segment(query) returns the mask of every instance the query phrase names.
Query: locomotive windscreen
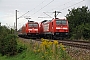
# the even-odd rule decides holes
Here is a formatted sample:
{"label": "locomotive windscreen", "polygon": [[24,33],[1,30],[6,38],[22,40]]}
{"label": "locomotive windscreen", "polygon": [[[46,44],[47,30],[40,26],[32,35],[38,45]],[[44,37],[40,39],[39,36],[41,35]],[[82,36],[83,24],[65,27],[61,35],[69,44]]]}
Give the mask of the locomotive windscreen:
{"label": "locomotive windscreen", "polygon": [[36,23],[29,23],[29,25],[28,23],[29,27],[38,27],[38,24]]}
{"label": "locomotive windscreen", "polygon": [[66,25],[67,23],[67,21],[65,20],[56,20],[56,23],[57,25],[61,24]]}

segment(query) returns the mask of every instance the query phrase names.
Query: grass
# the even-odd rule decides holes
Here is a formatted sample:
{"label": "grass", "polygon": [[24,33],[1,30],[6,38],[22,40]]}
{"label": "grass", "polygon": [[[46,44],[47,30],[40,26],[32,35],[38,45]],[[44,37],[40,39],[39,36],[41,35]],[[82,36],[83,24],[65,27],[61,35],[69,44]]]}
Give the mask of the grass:
{"label": "grass", "polygon": [[34,54],[29,51],[30,52],[27,51],[26,51],[22,52],[22,53],[15,56],[10,57],[4,56],[0,56],[0,60],[42,60],[38,55]]}
{"label": "grass", "polygon": [[30,49],[29,43],[26,42],[22,40],[18,40],[18,44],[26,48],[27,46],[27,49],[23,51],[24,52],[17,54],[19,55],[11,56],[1,56],[0,54],[0,60],[38,60],[36,59],[41,60],[42,60],[38,55],[37,53],[37,55],[33,53]]}
{"label": "grass", "polygon": [[0,54],[0,60],[70,60],[70,56],[65,52],[65,48],[64,45],[60,44],[57,43],[59,42],[55,40],[54,42],[48,41],[50,40],[42,39],[41,38],[42,42],[43,43],[32,42],[32,40],[28,41],[20,40],[18,40],[18,44],[23,46],[24,47],[28,48],[27,49],[23,51],[24,52],[17,54],[19,55],[11,56],[1,56]]}

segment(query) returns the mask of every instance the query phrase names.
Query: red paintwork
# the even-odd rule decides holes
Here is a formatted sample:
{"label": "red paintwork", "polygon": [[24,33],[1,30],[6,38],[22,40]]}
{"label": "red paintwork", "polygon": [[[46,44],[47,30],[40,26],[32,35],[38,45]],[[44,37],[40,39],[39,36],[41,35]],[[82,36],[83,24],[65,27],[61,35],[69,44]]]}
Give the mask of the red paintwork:
{"label": "red paintwork", "polygon": [[[53,37],[57,36],[55,37],[60,36],[58,37],[65,35],[63,36],[68,35],[69,31],[69,29],[68,20],[64,19],[60,19],[56,18],[57,19],[53,19],[50,21],[48,20],[47,22],[46,20],[41,22],[38,24],[38,22],[28,22],[21,28],[19,32],[23,35],[27,35],[32,36],[37,35],[41,37],[43,36],[43,37],[47,36],[51,37]],[[37,27],[32,26],[31,24],[37,24]]]}
{"label": "red paintwork", "polygon": [[52,20],[48,22],[40,23],[40,33],[50,33],[48,32],[53,33],[57,32],[62,33],[66,33],[64,32],[68,33],[69,31],[69,29],[68,20],[66,20],[66,24],[64,25],[62,24],[56,25],[56,20],[64,20],[66,19],[52,19]]}
{"label": "red paintwork", "polygon": [[[36,22],[29,22],[27,23],[23,26],[21,30],[22,34],[27,34],[25,35],[30,34],[36,34],[37,33],[38,35],[39,31],[39,24]],[[37,27],[29,26],[29,24],[37,24],[38,26]]]}

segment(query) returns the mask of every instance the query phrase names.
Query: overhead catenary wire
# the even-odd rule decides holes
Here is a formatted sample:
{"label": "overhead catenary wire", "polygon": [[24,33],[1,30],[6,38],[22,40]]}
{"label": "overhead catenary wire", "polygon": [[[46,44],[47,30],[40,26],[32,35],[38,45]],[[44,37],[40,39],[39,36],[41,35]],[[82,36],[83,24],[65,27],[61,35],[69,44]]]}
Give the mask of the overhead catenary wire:
{"label": "overhead catenary wire", "polygon": [[[50,1],[49,3],[42,7],[34,13],[30,15],[32,16],[37,13],[44,8],[53,2],[55,0]],[[59,11],[61,11],[73,6],[78,4],[86,0],[83,0],[79,2],[69,6],[64,8]],[[44,0],[34,8],[33,9],[27,12],[30,12],[34,9],[36,9],[36,7],[37,7],[42,4],[44,4],[42,3],[46,0]],[[61,6],[65,5],[71,1],[71,0],[70,1],[65,3],[66,4],[61,5]],[[21,17],[26,14],[28,13],[26,13],[21,16],[19,17]]]}
{"label": "overhead catenary wire", "polygon": [[[65,5],[72,1],[73,0],[71,0],[65,3],[60,5],[61,6]],[[46,13],[53,13],[51,12],[45,12]],[[58,7],[54,7],[56,8],[50,10],[53,10]],[[43,12],[43,13],[44,13],[44,12]]]}
{"label": "overhead catenary wire", "polygon": [[45,14],[51,18],[52,18],[52,17],[44,12],[43,13]]}
{"label": "overhead catenary wire", "polygon": [[[81,0],[83,1],[80,1],[74,4],[64,8],[59,11],[61,11],[68,8],[81,3],[82,2],[86,0]],[[64,3],[66,4],[61,5],[61,6],[65,5],[73,0],[69,0],[71,1]],[[52,16],[47,15],[50,17]],[[46,12],[45,13],[47,16]],[[41,9],[42,9],[42,8],[41,7]],[[37,10],[37,12],[38,12],[38,11]],[[34,12],[34,14],[35,14],[35,13]],[[57,13],[57,15],[58,15],[58,14]]]}
{"label": "overhead catenary wire", "polygon": [[[42,2],[35,7],[29,11],[25,13],[19,17],[16,19],[18,19],[22,17],[28,13],[32,11],[38,7],[39,5],[44,4],[42,3],[46,0],[43,0]],[[30,16],[29,15],[29,17],[30,17]]]}
{"label": "overhead catenary wire", "polygon": [[25,13],[24,14],[17,18],[18,19],[22,17],[28,13],[29,11]]}
{"label": "overhead catenary wire", "polygon": [[42,2],[32,9],[31,8],[30,12],[37,8],[38,7],[40,7],[38,6],[42,4],[45,3],[43,2],[47,0],[44,0]]}
{"label": "overhead catenary wire", "polygon": [[[74,4],[64,8],[58,11],[61,11],[71,7],[78,4],[82,3],[82,2],[86,0],[82,0]],[[58,14],[57,13],[57,15],[58,15]]]}
{"label": "overhead catenary wire", "polygon": [[[59,5],[60,6],[66,5],[67,4],[71,2],[72,0],[69,1],[63,4]],[[58,6],[52,9],[53,10],[58,7]]]}
{"label": "overhead catenary wire", "polygon": [[53,0],[51,1],[47,4],[39,9],[39,10],[32,14],[33,15],[37,13],[44,8],[53,2],[55,0]]}
{"label": "overhead catenary wire", "polygon": [[81,0],[83,1],[80,1],[74,4],[62,9],[60,11],[64,10],[73,6],[81,3],[85,1],[86,0]]}

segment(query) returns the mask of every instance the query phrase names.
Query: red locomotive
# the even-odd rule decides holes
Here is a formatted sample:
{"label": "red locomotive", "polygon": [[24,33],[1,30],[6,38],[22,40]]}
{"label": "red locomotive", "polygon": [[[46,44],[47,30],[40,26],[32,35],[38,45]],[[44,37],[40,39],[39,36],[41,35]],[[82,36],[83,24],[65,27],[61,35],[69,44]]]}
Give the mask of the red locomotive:
{"label": "red locomotive", "polygon": [[28,21],[19,31],[19,36],[25,37],[29,37],[27,36],[32,37],[38,37],[39,35],[39,26],[38,22],[30,21]]}
{"label": "red locomotive", "polygon": [[52,38],[59,38],[59,39],[68,35],[69,31],[69,29],[68,20],[64,19],[60,19],[56,18],[56,19],[49,20],[45,20],[40,23],[40,35],[41,37]]}

